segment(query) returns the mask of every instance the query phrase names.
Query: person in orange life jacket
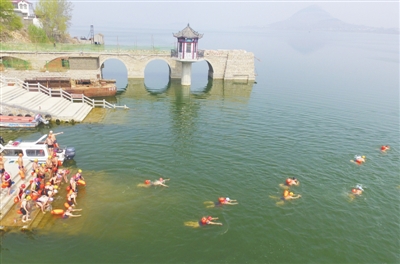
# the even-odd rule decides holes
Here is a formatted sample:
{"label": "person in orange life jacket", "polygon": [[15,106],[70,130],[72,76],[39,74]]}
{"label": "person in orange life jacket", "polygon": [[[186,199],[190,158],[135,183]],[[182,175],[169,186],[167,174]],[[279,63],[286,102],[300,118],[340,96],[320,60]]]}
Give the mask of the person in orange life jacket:
{"label": "person in orange life jacket", "polygon": [[291,200],[300,198],[301,196],[300,194],[296,195],[292,192],[288,191],[290,190],[285,190],[281,199],[284,200]]}
{"label": "person in orange life jacket", "polygon": [[388,145],[383,145],[385,146],[381,146],[381,148],[380,148],[382,152],[387,152],[385,151],[390,150],[390,146]]}
{"label": "person in orange life jacket", "polygon": [[237,201],[238,200],[232,200],[229,198],[220,197],[218,200],[219,204],[224,205],[234,205],[238,204]]}
{"label": "person in orange life jacket", "polygon": [[202,217],[200,221],[199,220],[199,224],[204,226],[205,225],[222,225],[222,223],[216,222],[212,222],[212,220],[218,220],[218,217],[214,218],[210,216],[206,217]]}

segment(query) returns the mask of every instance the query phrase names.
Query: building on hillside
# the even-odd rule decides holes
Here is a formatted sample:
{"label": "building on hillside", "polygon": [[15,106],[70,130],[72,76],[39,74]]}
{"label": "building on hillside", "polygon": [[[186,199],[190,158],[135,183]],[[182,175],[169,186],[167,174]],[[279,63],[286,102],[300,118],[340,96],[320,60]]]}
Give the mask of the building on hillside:
{"label": "building on hillside", "polygon": [[14,7],[14,13],[18,14],[19,15],[24,19],[32,19],[36,17],[34,11],[33,4],[27,1],[23,0],[13,0],[12,3]]}
{"label": "building on hillside", "polygon": [[34,12],[33,4],[27,1],[23,0],[13,0],[12,3],[14,7],[14,13],[20,16],[23,20],[22,20],[24,25],[27,26],[31,24],[35,25],[37,27],[41,28],[43,27],[41,22],[36,16]]}

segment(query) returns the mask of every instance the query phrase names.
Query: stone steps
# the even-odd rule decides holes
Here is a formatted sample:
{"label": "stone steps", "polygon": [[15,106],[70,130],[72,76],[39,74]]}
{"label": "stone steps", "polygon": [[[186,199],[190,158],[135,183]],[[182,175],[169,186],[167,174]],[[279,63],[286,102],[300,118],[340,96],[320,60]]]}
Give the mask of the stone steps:
{"label": "stone steps", "polygon": [[3,88],[2,91],[1,95],[2,93],[1,99],[3,102],[7,102],[19,97],[20,96],[24,94],[29,93],[27,91],[21,88],[15,88],[13,85],[12,89],[7,90],[3,92]]}
{"label": "stone steps", "polygon": [[91,106],[84,103],[74,103],[64,98],[56,97],[50,97],[43,93],[37,92],[29,92],[24,89],[14,85],[10,86],[2,85],[0,91],[0,103],[9,106],[17,108],[25,109],[28,111],[45,115],[49,114],[53,120],[68,121],[74,120],[76,122],[82,122],[91,110]]}

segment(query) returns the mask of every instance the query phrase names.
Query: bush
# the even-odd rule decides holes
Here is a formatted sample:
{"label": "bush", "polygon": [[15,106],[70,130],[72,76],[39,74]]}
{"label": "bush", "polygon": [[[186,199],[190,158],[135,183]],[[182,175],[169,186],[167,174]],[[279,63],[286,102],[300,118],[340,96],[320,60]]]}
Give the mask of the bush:
{"label": "bush", "polygon": [[28,28],[28,33],[30,38],[33,43],[48,43],[49,41],[45,31],[41,28],[39,28],[33,25],[29,25]]}

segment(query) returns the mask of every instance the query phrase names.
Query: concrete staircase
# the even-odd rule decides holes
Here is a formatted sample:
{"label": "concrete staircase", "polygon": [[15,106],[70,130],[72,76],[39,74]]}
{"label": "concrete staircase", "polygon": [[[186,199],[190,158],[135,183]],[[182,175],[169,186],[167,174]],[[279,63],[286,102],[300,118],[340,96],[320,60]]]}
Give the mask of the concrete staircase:
{"label": "concrete staircase", "polygon": [[72,102],[64,98],[58,97],[52,97],[40,92],[29,92],[26,90],[15,85],[6,85],[2,83],[0,91],[0,103],[7,106],[19,108],[35,113],[41,113],[43,116],[50,115],[52,120],[57,121],[78,122],[82,122],[92,109],[90,105],[83,103]]}

